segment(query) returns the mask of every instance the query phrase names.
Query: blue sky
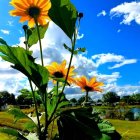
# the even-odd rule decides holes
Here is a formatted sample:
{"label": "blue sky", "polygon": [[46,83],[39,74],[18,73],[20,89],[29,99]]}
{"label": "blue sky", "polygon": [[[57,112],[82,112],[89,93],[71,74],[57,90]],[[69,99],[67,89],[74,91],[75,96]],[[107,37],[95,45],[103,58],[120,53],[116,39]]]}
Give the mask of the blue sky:
{"label": "blue sky", "polygon": [[[139,73],[140,69],[140,43],[139,39],[140,35],[140,2],[131,0],[110,0],[108,1],[104,0],[100,1],[82,0],[71,0],[76,7],[79,12],[83,12],[84,16],[81,22],[79,33],[79,38],[77,42],[77,47],[86,47],[87,51],[85,54],[74,57],[76,61],[72,63],[76,65],[79,75],[85,75],[89,77],[97,76],[98,80],[102,81],[106,84],[104,88],[105,91],[116,91],[120,95],[126,95],[138,92],[140,92],[140,77]],[[22,26],[23,24],[19,23],[19,17],[11,17],[8,12],[14,8],[9,5],[9,0],[2,0],[0,8],[0,36],[4,39],[11,45],[20,44],[22,47],[23,37]],[[69,54],[62,49],[61,55],[57,47],[62,45],[62,43],[67,42],[69,45],[69,40],[62,31],[52,24],[50,24],[50,28],[46,35],[45,39],[50,41],[44,50],[51,55],[45,54],[45,56],[49,56],[52,58],[49,60],[46,59],[46,64],[47,64],[53,61],[61,61],[61,59],[68,58]],[[5,90],[7,89],[11,92],[16,92],[18,95],[18,90],[23,87],[28,85],[24,76],[16,73],[19,76],[16,76],[14,71],[9,68],[9,64],[4,62],[0,60],[1,73],[0,78],[0,89]],[[69,93],[69,98],[75,97],[78,98],[81,94],[77,88],[73,87],[73,88],[65,90]],[[101,95],[98,94],[93,94],[93,99]],[[70,95],[71,91],[72,91],[78,95]],[[54,45],[55,43],[55,47],[50,48],[49,45]],[[6,79],[5,78],[2,74],[8,75]],[[55,28],[57,31],[55,35],[54,34]],[[37,49],[35,49],[35,54],[37,54]],[[16,86],[12,83],[12,82],[16,82]],[[55,55],[53,54],[54,50],[56,51]],[[57,59],[59,54],[59,60]],[[5,70],[8,68],[9,71]]]}

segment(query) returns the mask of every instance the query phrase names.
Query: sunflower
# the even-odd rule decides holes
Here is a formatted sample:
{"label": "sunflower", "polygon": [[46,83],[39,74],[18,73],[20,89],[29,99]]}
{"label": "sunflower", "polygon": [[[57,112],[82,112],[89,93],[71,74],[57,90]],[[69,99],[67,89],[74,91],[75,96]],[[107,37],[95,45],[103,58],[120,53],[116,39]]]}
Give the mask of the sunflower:
{"label": "sunflower", "polygon": [[103,90],[98,87],[105,85],[101,82],[97,82],[96,79],[96,77],[94,77],[89,80],[84,76],[82,76],[80,77],[75,79],[77,85],[80,86],[81,90],[82,88],[82,91],[90,92],[91,91],[96,91],[103,92],[101,91]]}
{"label": "sunflower", "polygon": [[76,85],[81,86],[79,87],[83,90],[81,91],[86,91],[85,102],[85,103],[88,102],[88,93],[93,91],[97,91],[102,92],[102,89],[100,89],[100,85],[101,86],[105,85],[101,82],[97,82],[96,79],[96,77],[94,77],[89,80],[84,76],[82,76],[78,78],[75,78],[75,81]]}
{"label": "sunflower", "polygon": [[[67,67],[66,69],[66,60],[65,60],[60,64],[56,63],[58,62],[53,62],[48,66],[45,67],[48,69],[48,70],[51,76],[53,76],[55,78],[66,78],[67,73],[68,69]],[[67,80],[67,82],[71,84],[72,83],[74,82],[74,78],[73,77],[75,74],[74,70],[74,66],[71,66],[69,72]]]}
{"label": "sunflower", "polygon": [[50,20],[49,15],[48,17],[48,12],[51,7],[51,3],[50,0],[11,0],[10,4],[14,7],[15,7],[15,9],[10,11],[10,15],[15,16],[21,16],[20,21],[21,22],[29,21],[28,23],[29,27],[34,27],[35,23],[35,19],[40,25],[45,25],[47,23],[46,19]]}

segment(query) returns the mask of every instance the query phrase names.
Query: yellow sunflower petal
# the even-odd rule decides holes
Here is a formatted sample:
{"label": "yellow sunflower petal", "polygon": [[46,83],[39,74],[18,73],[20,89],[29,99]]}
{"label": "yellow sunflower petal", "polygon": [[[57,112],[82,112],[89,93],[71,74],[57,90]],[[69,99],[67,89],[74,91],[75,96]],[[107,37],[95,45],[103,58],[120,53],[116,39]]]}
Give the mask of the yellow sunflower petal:
{"label": "yellow sunflower petal", "polygon": [[86,77],[84,76],[82,76],[81,79],[82,82],[86,84],[84,85],[88,85],[88,81]]}
{"label": "yellow sunflower petal", "polygon": [[46,66],[46,67],[50,73],[51,74],[53,74],[56,70],[51,66]]}
{"label": "yellow sunflower petal", "polygon": [[29,5],[28,0],[19,0],[20,3],[24,3],[24,6],[25,4],[28,8]]}
{"label": "yellow sunflower petal", "polygon": [[46,11],[47,10],[48,11],[51,7],[51,2],[47,1],[49,2],[41,6],[42,10],[42,11]]}
{"label": "yellow sunflower petal", "polygon": [[61,68],[64,69],[65,69],[66,65],[66,60],[63,60],[61,64]]}
{"label": "yellow sunflower petal", "polygon": [[12,10],[8,13],[10,13],[10,15],[14,16],[18,16],[16,15],[21,16],[25,16],[27,15],[23,12],[18,10]]}
{"label": "yellow sunflower petal", "polygon": [[42,8],[42,6],[44,6],[47,2],[48,4],[48,0],[40,0],[37,5]]}
{"label": "yellow sunflower petal", "polygon": [[94,77],[90,79],[89,84],[91,87],[96,81],[96,77]]}
{"label": "yellow sunflower petal", "polygon": [[94,88],[94,91],[97,91],[102,92],[103,90],[99,88]]}
{"label": "yellow sunflower petal", "polygon": [[14,8],[24,11],[26,10],[27,6],[23,4],[16,2],[12,4],[16,7]]}
{"label": "yellow sunflower petal", "polygon": [[22,16],[20,19],[20,22],[24,22],[30,19],[30,18],[27,14],[26,16]]}
{"label": "yellow sunflower petal", "polygon": [[31,18],[28,23],[28,24],[30,28],[34,27],[35,23],[33,18]]}
{"label": "yellow sunflower petal", "polygon": [[40,25],[44,25],[48,23],[47,22],[45,18],[44,20],[41,15],[38,19],[38,21]]}
{"label": "yellow sunflower petal", "polygon": [[34,0],[34,2],[33,2],[35,6],[37,6],[39,1],[41,0]]}
{"label": "yellow sunflower petal", "polygon": [[95,82],[93,86],[96,87],[103,86],[105,84],[101,82]]}

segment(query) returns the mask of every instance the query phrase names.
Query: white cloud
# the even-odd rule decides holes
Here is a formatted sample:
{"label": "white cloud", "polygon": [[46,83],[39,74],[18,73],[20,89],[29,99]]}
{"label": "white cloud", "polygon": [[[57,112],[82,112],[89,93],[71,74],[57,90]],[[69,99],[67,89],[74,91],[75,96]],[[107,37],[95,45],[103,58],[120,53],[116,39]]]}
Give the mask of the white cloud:
{"label": "white cloud", "polygon": [[[86,55],[87,54],[83,54],[75,55],[72,62],[72,65],[74,65],[79,76],[80,75],[85,75],[88,77],[97,76],[97,80],[102,81],[106,84],[103,88],[105,92],[106,91],[112,90],[120,92],[121,91],[124,95],[123,91],[127,91],[123,89],[119,91],[117,88],[117,80],[122,77],[121,76],[119,72],[114,72],[110,74],[101,74],[97,71],[99,66],[109,62],[113,62],[118,64],[125,63],[134,63],[129,59],[125,59],[123,55],[118,55],[107,53],[109,54],[100,54],[92,56],[92,58],[87,58]],[[48,29],[44,39],[42,39],[43,52],[44,60],[45,65],[47,65],[54,61],[61,62],[65,59],[69,62],[70,54],[63,46],[64,43],[68,45],[69,47],[71,46],[71,42],[70,40],[59,27],[51,22]],[[27,78],[23,75],[17,71],[10,68],[10,63],[4,61],[0,59],[0,67],[1,65],[0,72],[0,90],[6,90],[17,95],[19,94],[18,91],[23,88],[27,88],[30,89],[29,86]],[[86,94],[81,92],[80,88],[79,88],[75,86],[70,86],[72,87],[67,87],[65,91],[66,95],[69,99],[74,97],[78,98]],[[33,54],[36,59],[37,63],[41,62],[39,58],[40,56],[39,49],[39,45],[37,44],[33,46],[29,49],[33,50]],[[98,93],[96,92],[92,93],[92,91],[90,94],[93,99],[97,99],[102,96],[102,93]],[[25,47],[24,43],[24,37],[21,37],[19,41],[20,43],[17,45],[24,47]],[[137,91],[137,87],[134,87],[133,90]]]}
{"label": "white cloud", "polygon": [[92,56],[92,58],[95,62],[97,68],[98,67],[103,64],[109,63],[110,61],[110,63],[113,62],[118,63],[113,66],[108,68],[111,69],[118,68],[127,64],[132,64],[137,62],[137,59],[127,59],[123,56],[121,55],[117,55],[112,53],[108,53],[106,54],[99,54]]}
{"label": "white cloud", "polygon": [[84,36],[84,34],[80,34],[78,31],[77,39],[82,39]]}
{"label": "white cloud", "polygon": [[140,24],[140,2],[132,1],[133,2],[128,3],[130,2],[125,2],[115,7],[110,10],[110,13],[113,18],[114,16],[121,17],[119,16],[123,15],[123,20],[121,21],[121,25],[122,23],[125,24],[130,25],[132,21],[134,21],[138,24]]}
{"label": "white cloud", "polygon": [[10,33],[10,31],[9,30],[1,29],[0,31],[4,34],[5,34],[9,35]]}
{"label": "white cloud", "polygon": [[13,22],[15,21],[10,21],[9,19],[8,24],[9,26],[13,26]]}
{"label": "white cloud", "polygon": [[121,31],[121,29],[118,29],[117,32],[120,33]]}
{"label": "white cloud", "polygon": [[100,16],[106,16],[107,14],[105,10],[102,10],[101,12],[97,14],[98,18]]}
{"label": "white cloud", "polygon": [[123,60],[121,63],[117,64],[114,65],[114,66],[108,68],[111,69],[118,68],[127,64],[132,64],[137,62],[137,60],[135,59],[127,59],[129,60]]}

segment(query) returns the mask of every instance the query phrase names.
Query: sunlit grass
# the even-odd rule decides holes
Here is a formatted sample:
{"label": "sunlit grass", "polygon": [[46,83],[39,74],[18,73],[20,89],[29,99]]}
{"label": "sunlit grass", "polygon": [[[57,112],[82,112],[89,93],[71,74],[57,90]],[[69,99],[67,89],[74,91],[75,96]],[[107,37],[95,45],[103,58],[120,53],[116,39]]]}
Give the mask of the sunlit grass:
{"label": "sunlit grass", "polygon": [[122,120],[108,119],[115,127],[118,132],[122,135],[122,140],[140,140],[140,121],[126,121]]}
{"label": "sunlit grass", "polygon": [[10,135],[8,135],[4,133],[0,133],[0,140],[16,140],[16,137],[14,137]]}
{"label": "sunlit grass", "polygon": [[[118,132],[122,135],[122,140],[140,140],[140,121],[126,121],[122,120],[108,119],[115,127]],[[15,128],[19,130],[23,130],[23,124],[28,121],[26,119],[22,119],[20,120],[16,123],[14,123],[14,117],[11,115],[5,112],[0,112],[0,127],[5,126],[12,127],[10,128]],[[1,133],[0,134],[0,140],[15,140],[15,137],[12,137],[12,136]],[[57,133],[57,127],[56,122],[55,120],[53,127],[53,132],[52,136]],[[49,137],[51,137],[50,134],[51,136],[52,123],[49,128]],[[42,116],[41,122],[44,123],[43,118]],[[28,112],[28,110],[23,110],[26,112]],[[30,109],[29,113],[31,111]]]}

